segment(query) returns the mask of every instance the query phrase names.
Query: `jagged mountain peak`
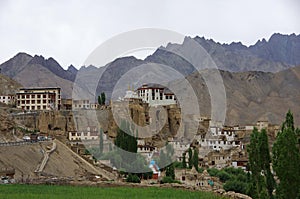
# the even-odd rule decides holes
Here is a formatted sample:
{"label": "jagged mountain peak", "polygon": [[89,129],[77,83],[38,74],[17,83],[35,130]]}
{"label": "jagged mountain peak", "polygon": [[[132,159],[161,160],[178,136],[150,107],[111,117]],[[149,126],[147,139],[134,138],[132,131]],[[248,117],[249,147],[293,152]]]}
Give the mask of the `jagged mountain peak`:
{"label": "jagged mountain peak", "polygon": [[31,58],[33,57],[31,55],[24,52],[20,52],[16,54],[13,58],[22,57],[20,58],[24,57]]}
{"label": "jagged mountain peak", "polygon": [[78,71],[78,69],[71,64],[70,67],[69,65],[67,70],[68,72],[76,74]]}

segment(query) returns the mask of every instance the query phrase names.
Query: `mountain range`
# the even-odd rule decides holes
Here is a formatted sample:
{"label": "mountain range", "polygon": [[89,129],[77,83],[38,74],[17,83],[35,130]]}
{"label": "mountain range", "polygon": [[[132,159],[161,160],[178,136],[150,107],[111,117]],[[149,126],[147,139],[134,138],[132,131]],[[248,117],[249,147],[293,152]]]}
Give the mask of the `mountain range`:
{"label": "mountain range", "polygon": [[[199,74],[191,62],[182,56],[178,55],[177,51],[190,56],[191,60],[199,60],[198,54],[194,55],[191,46],[191,41],[198,44],[200,48],[205,50],[209,56],[213,61],[215,66],[219,69],[225,85],[227,101],[227,118],[226,122],[229,124],[238,123],[249,123],[254,122],[259,119],[267,119],[274,123],[278,123],[282,121],[284,114],[289,108],[295,112],[296,119],[300,120],[300,107],[298,106],[300,98],[299,86],[300,74],[300,35],[284,35],[276,33],[272,35],[268,41],[264,39],[260,40],[255,44],[248,47],[239,42],[234,42],[230,44],[221,44],[210,39],[210,40],[198,36],[194,38],[186,37],[182,44],[169,44],[165,47],[159,47],[154,53],[143,60],[137,59],[134,57],[126,57],[118,58],[105,66],[99,68],[94,66],[84,66],[77,70],[72,64],[66,71],[61,67],[57,61],[52,58],[45,59],[43,56],[32,56],[25,53],[19,53],[11,59],[0,65],[1,73],[15,80],[26,87],[41,86],[57,86],[62,88],[62,97],[67,98],[71,97],[74,82],[78,83],[85,90],[95,97],[101,92],[105,92],[109,98],[114,87],[120,78],[129,71],[139,65],[153,63],[167,65],[180,72],[191,84],[196,92],[204,114],[209,114],[210,100],[204,80],[199,78]],[[206,69],[207,60],[201,59],[199,64],[201,71]],[[103,76],[95,86],[94,80],[98,78],[100,73]],[[157,69],[153,74],[162,74],[161,70]],[[134,86],[138,82],[129,82]]]}

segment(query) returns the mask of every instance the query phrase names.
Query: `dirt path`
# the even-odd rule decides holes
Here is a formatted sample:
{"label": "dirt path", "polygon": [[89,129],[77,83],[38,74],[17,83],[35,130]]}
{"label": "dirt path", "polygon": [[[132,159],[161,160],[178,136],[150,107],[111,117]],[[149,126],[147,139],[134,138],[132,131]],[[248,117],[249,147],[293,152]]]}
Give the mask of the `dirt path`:
{"label": "dirt path", "polygon": [[52,144],[52,148],[51,149],[46,151],[47,152],[43,152],[44,154],[44,158],[42,162],[35,171],[35,173],[39,173],[43,171],[47,163],[51,153],[55,150],[56,150],[56,144],[55,139]]}

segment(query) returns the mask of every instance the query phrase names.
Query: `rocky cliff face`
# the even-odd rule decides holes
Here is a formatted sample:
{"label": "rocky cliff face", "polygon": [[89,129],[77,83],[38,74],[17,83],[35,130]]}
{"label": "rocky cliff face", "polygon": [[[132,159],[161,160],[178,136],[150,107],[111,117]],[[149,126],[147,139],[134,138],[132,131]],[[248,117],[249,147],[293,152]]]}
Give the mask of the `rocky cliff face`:
{"label": "rocky cliff face", "polygon": [[284,35],[277,33],[272,35],[268,41],[267,42],[264,38],[263,40],[259,40],[255,45],[249,47],[249,51],[256,56],[267,60],[284,63],[296,66],[300,64],[300,56],[299,58],[300,50],[300,35],[293,34],[289,35]]}
{"label": "rocky cliff face", "polygon": [[6,95],[13,94],[18,91],[19,88],[23,86],[22,85],[15,81],[4,75],[0,74],[0,95]]}
{"label": "rocky cliff face", "polygon": [[6,107],[2,107],[0,104],[0,138],[0,142],[13,141],[15,140],[14,134],[14,132],[16,136],[17,134],[14,130],[15,124],[14,120],[9,115],[7,111],[9,109]]}

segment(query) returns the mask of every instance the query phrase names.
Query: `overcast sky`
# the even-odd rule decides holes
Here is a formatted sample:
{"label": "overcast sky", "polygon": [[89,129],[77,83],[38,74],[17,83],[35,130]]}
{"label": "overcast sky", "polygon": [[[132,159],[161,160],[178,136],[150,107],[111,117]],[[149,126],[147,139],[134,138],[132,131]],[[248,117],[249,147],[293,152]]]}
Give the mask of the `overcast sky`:
{"label": "overcast sky", "polygon": [[118,0],[94,1],[88,0],[84,1],[36,0],[0,0],[0,63],[4,62],[19,52],[25,52],[32,55],[36,54],[54,58],[65,68],[71,64],[79,68],[91,52],[103,42],[112,37],[123,32],[145,27],[169,29],[193,37],[197,35],[206,37],[222,43],[230,43],[238,40],[247,45],[255,44],[258,39],[268,38],[275,32],[287,34],[293,33],[300,34],[300,4],[298,0],[253,0],[249,1],[235,0],[153,0],[149,1],[137,0]]}

